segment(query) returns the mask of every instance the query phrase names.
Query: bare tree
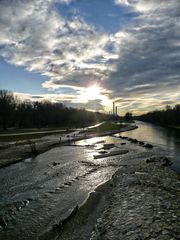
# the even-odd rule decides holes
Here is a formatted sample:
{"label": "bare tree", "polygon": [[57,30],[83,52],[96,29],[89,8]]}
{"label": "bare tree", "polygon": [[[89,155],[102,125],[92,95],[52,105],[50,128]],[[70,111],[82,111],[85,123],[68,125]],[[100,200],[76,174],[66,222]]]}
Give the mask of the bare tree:
{"label": "bare tree", "polygon": [[13,118],[13,113],[15,110],[16,104],[16,100],[12,92],[5,90],[0,90],[0,118],[1,124],[4,130],[6,130],[8,125],[8,122],[13,121],[12,116]]}

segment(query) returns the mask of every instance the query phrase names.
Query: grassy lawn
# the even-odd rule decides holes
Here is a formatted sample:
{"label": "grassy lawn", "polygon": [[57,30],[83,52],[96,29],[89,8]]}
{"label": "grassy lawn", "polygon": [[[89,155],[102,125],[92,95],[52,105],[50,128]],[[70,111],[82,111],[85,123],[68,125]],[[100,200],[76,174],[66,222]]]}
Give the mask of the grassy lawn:
{"label": "grassy lawn", "polygon": [[48,133],[44,134],[33,134],[29,135],[17,136],[6,136],[0,137],[0,142],[16,142],[25,140],[36,139],[41,138],[41,137],[54,134],[55,133],[51,133],[47,134]]}
{"label": "grassy lawn", "polygon": [[120,130],[121,128],[122,127],[118,124],[110,122],[106,122],[101,125],[97,127],[89,129],[88,132],[96,133],[100,133],[116,130]]}
{"label": "grassy lawn", "polygon": [[29,128],[13,129],[9,129],[5,131],[1,130],[0,129],[0,134],[12,134],[25,133],[34,132],[49,131],[53,131],[66,129],[66,127],[48,127],[46,128]]}
{"label": "grassy lawn", "polygon": [[167,127],[180,130],[180,125],[166,125]]}
{"label": "grassy lawn", "polygon": [[[19,140],[19,144],[21,144],[20,141],[28,140],[33,139],[37,139],[46,136],[58,134],[63,133],[69,133],[65,129],[64,132],[61,132],[61,131],[66,128],[43,128],[39,129],[25,129],[9,130],[5,132],[0,132],[0,138],[0,142],[18,142]],[[122,127],[118,124],[110,122],[106,122],[100,125],[100,126],[92,128],[87,131],[90,133],[102,133],[115,130],[120,130],[121,128]],[[17,135],[19,134],[25,134],[23,135]],[[10,134],[15,134],[13,135],[8,135]],[[46,132],[46,131],[50,131],[51,132]],[[3,135],[2,137],[1,135],[2,133]]]}
{"label": "grassy lawn", "polygon": [[[68,131],[65,130],[64,132],[58,132],[58,130],[63,130],[61,129],[43,129],[45,130],[39,129],[35,131],[26,131],[27,129],[23,132],[23,131],[12,132],[8,131],[7,130],[6,134],[4,132],[2,133],[6,135],[1,136],[0,137],[0,142],[15,142],[27,140],[33,139],[37,139],[46,136],[53,135],[62,133],[62,134],[67,132],[67,133],[71,131],[66,132]],[[21,133],[26,133],[23,135],[7,135],[10,134],[19,134]],[[47,131],[53,131],[51,132],[45,132]],[[32,134],[29,133],[33,132],[32,133]],[[37,133],[40,132],[42,133]],[[44,134],[43,132],[44,130]]]}

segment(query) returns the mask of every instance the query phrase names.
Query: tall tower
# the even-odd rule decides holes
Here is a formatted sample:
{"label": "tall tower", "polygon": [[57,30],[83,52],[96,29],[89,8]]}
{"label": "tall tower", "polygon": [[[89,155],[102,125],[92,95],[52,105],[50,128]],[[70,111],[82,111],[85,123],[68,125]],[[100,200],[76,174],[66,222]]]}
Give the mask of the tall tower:
{"label": "tall tower", "polygon": [[113,111],[112,112],[114,116],[115,113],[115,102],[113,102]]}

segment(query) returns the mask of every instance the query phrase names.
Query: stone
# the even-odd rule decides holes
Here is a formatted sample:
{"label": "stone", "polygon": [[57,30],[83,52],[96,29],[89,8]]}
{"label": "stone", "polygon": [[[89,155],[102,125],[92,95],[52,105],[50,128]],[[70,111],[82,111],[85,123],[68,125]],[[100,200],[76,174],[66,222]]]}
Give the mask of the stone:
{"label": "stone", "polygon": [[145,144],[144,147],[151,149],[153,148],[153,145],[151,144]]}
{"label": "stone", "polygon": [[172,164],[171,160],[166,157],[164,157],[160,159],[161,161],[162,166],[168,166],[172,165]]}
{"label": "stone", "polygon": [[7,227],[7,223],[5,217],[4,216],[0,216],[0,224],[1,228],[6,228]]}

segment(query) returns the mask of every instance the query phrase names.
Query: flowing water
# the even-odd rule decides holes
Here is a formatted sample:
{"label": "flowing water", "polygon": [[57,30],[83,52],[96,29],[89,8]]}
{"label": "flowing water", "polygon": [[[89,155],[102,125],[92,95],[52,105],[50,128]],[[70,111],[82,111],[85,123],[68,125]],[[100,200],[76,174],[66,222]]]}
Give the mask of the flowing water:
{"label": "flowing water", "polygon": [[172,157],[173,161],[173,168],[177,170],[176,171],[180,172],[180,130],[178,130],[170,128],[163,127],[149,123],[148,123],[137,121],[136,123],[139,127],[135,130],[127,132],[125,132],[120,135],[125,136],[132,138],[136,138],[139,140],[145,141],[153,144],[162,148],[168,152]]}
{"label": "flowing water", "polygon": [[[117,170],[117,166],[113,165],[116,161],[107,159],[94,160],[93,155],[97,153],[96,148],[78,146],[74,147],[70,146],[60,146],[52,149],[40,155],[33,159],[27,159],[21,162],[0,169],[0,226],[0,239],[6,240],[7,239],[36,239],[36,237],[42,234],[55,224],[59,223],[59,221],[67,217],[76,206],[82,204],[87,198],[90,192],[94,191],[96,187],[110,179],[113,173]],[[103,138],[95,138],[79,142],[80,145],[85,144],[90,144],[104,138],[107,141],[113,141],[106,137]],[[4,219],[7,225],[4,229],[3,227]],[[102,144],[97,144],[98,149]]]}
{"label": "flowing water", "polygon": [[[135,157],[135,153],[146,157],[146,153],[150,154],[158,149],[148,150],[127,141],[122,147],[121,143],[125,141],[114,137],[100,137],[76,142],[81,146],[63,146],[54,148],[40,155],[33,159],[27,159],[23,161],[0,169],[0,239],[7,240],[18,239],[36,239],[51,228],[55,224],[67,217],[70,213],[77,205],[81,205],[87,198],[89,194],[99,185],[110,179],[112,175],[120,166],[123,159],[127,161],[129,157]],[[143,140],[160,146],[169,152],[174,156],[174,167],[179,170],[179,151],[180,141],[179,134],[175,131],[155,126],[151,124],[143,123],[138,123],[139,128],[135,130],[120,134],[125,135],[139,140]],[[98,149],[101,148],[103,143],[97,143],[95,148],[88,145],[104,140],[106,143],[111,142],[116,144],[118,148],[127,149],[129,150],[128,154],[98,159],[94,159],[93,155],[97,153]]]}

